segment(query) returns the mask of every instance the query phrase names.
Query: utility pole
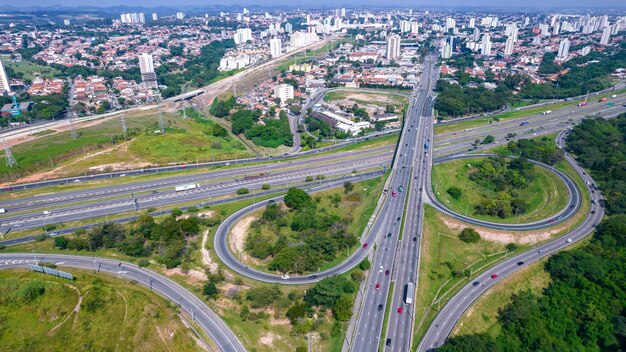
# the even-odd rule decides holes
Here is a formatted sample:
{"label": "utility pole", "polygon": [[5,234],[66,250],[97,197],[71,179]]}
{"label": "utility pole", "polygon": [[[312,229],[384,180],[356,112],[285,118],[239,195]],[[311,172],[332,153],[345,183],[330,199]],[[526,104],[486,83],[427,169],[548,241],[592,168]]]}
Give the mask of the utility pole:
{"label": "utility pole", "polygon": [[127,128],[125,119],[125,115],[123,112],[121,116],[122,130],[125,141],[127,138]]}
{"label": "utility pole", "polygon": [[183,119],[186,120],[187,118],[186,112],[186,108],[184,106],[183,109]]}
{"label": "utility pole", "polygon": [[164,122],[163,117],[163,113],[161,109],[159,112],[159,120],[160,130],[162,134],[165,133]]}
{"label": "utility pole", "polygon": [[7,141],[3,139],[3,145],[5,154],[6,166],[10,168],[12,168],[15,166],[17,166],[17,162],[14,157],[12,153],[10,148],[6,142]]}
{"label": "utility pole", "polygon": [[69,123],[71,130],[71,137],[75,139],[78,137],[77,133],[76,131],[71,117],[70,116]]}

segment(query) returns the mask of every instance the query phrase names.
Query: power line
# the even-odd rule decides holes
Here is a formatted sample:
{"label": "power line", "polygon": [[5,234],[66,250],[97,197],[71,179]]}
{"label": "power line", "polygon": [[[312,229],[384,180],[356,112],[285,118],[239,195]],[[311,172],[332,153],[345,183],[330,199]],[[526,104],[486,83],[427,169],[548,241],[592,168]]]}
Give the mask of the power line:
{"label": "power line", "polygon": [[11,168],[17,166],[17,162],[14,157],[11,151],[11,150],[5,140],[3,138],[3,145],[5,154],[6,166]]}

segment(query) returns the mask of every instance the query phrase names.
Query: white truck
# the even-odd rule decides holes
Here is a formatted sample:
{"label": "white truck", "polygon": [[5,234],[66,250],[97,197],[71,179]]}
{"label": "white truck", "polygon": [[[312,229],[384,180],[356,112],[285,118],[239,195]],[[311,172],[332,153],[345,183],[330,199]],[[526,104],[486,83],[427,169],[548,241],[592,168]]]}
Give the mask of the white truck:
{"label": "white truck", "polygon": [[6,212],[5,208],[0,208],[0,214],[2,214],[6,213]]}
{"label": "white truck", "polygon": [[551,114],[552,112],[552,110],[547,110],[542,113],[544,115]]}
{"label": "white truck", "polygon": [[199,184],[195,183],[191,184],[179,185],[175,186],[175,191],[177,192],[190,190],[195,189],[199,187]]}

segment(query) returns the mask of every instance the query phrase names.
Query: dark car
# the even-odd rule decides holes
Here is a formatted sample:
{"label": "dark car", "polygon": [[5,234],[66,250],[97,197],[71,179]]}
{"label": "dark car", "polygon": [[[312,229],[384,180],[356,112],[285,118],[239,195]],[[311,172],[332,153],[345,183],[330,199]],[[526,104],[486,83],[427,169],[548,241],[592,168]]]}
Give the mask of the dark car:
{"label": "dark car", "polygon": [[391,346],[391,338],[387,338],[386,341],[386,346]]}
{"label": "dark car", "polygon": [[317,277],[317,275],[312,275],[308,278],[311,280],[318,278]]}
{"label": "dark car", "polygon": [[417,237],[413,237],[413,242],[416,242],[417,241]]}
{"label": "dark car", "polygon": [[524,261],[521,261],[517,262],[517,265],[520,266],[524,264]]}
{"label": "dark car", "polygon": [[379,304],[378,307],[378,311],[381,311],[383,309],[383,305],[381,304]]}
{"label": "dark car", "polygon": [[385,275],[389,275],[390,272],[388,268],[385,272]]}
{"label": "dark car", "polygon": [[390,233],[392,232],[388,233],[387,238],[390,238],[392,234]]}
{"label": "dark car", "polygon": [[471,284],[474,286],[477,286],[481,283],[479,281],[475,281]]}
{"label": "dark car", "polygon": [[400,221],[401,217],[397,217],[397,221]]}

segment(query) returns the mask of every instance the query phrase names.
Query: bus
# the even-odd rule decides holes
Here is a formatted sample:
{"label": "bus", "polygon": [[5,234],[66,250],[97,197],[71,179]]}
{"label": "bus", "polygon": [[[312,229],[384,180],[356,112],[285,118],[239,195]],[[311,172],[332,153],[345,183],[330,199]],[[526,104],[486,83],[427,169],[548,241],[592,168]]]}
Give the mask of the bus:
{"label": "bus", "polygon": [[405,285],[404,294],[404,300],[406,304],[412,304],[415,294],[415,284],[411,282],[409,282],[409,283]]}

